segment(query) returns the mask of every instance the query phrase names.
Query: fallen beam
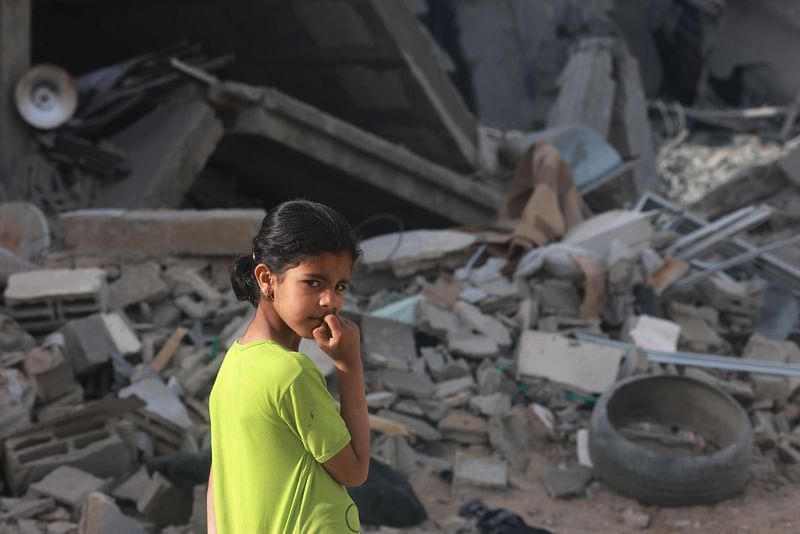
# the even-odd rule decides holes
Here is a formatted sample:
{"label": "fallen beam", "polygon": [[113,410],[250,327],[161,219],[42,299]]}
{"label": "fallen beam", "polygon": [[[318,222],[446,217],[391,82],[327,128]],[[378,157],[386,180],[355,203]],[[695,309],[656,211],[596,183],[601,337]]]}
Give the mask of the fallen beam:
{"label": "fallen beam", "polygon": [[228,130],[228,135],[248,135],[264,137],[288,147],[430,211],[460,223],[475,223],[495,216],[500,206],[502,193],[471,178],[435,164],[410,152],[406,148],[389,142],[271,88],[250,88],[250,102],[256,94],[259,102],[240,111]]}

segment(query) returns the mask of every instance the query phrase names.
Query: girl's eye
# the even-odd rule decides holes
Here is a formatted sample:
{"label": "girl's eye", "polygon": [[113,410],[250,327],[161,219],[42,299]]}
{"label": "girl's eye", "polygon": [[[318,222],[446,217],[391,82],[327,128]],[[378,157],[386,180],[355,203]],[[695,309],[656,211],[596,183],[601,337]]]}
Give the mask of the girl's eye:
{"label": "girl's eye", "polygon": [[306,280],[305,282],[308,286],[312,288],[316,288],[319,287],[320,282],[316,280]]}
{"label": "girl's eye", "polygon": [[336,286],[336,290],[339,291],[346,291],[347,289],[347,285],[343,284],[339,284]]}

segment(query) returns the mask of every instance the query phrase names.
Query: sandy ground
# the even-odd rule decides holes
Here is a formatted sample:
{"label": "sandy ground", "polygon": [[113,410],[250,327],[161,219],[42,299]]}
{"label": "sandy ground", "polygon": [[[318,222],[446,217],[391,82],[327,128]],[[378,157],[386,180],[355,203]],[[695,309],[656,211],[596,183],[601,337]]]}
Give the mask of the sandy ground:
{"label": "sandy ground", "polygon": [[555,500],[548,495],[542,482],[542,476],[555,465],[551,454],[533,453],[527,472],[512,475],[512,488],[507,490],[494,490],[462,488],[454,492],[449,481],[440,478],[429,470],[423,469],[411,476],[411,482],[428,511],[430,520],[416,529],[384,529],[379,532],[416,533],[442,532],[439,522],[456,515],[461,504],[474,498],[480,498],[489,506],[507,508],[522,516],[528,525],[546,528],[556,534],[573,534],[599,532],[624,534],[643,531],[623,521],[623,512],[630,507],[651,517],[651,525],[644,531],[656,534],[681,533],[746,534],[800,533],[800,486],[796,485],[770,489],[760,482],[752,482],[741,496],[714,505],[679,508],[665,508],[641,506],[633,500],[618,495],[598,483],[594,483],[588,497],[568,500]]}

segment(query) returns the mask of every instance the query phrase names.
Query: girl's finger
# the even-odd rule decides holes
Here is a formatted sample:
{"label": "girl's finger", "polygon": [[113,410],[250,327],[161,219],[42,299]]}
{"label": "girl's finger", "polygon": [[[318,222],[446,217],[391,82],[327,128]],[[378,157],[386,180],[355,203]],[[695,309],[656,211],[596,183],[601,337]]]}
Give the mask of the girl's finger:
{"label": "girl's finger", "polygon": [[342,324],[339,317],[333,314],[329,314],[324,317],[324,320],[330,330],[331,334],[331,340],[340,338],[342,331]]}
{"label": "girl's finger", "polygon": [[320,347],[329,345],[331,339],[328,335],[326,326],[322,324],[316,328],[312,330],[312,334],[315,340]]}

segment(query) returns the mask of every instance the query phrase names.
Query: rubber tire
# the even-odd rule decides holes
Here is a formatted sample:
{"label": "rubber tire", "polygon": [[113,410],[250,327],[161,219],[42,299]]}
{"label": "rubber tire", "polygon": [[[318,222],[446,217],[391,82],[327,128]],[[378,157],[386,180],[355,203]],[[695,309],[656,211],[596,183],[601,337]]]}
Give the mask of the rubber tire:
{"label": "rubber tire", "polygon": [[[711,504],[735,495],[743,490],[749,478],[749,466],[753,437],[752,429],[748,416],[739,404],[725,392],[695,379],[671,375],[639,375],[617,382],[603,394],[596,404],[591,418],[589,447],[595,473],[610,488],[641,503],[665,506],[679,506]],[[695,429],[698,422],[707,421],[708,426],[725,425],[729,435],[724,447],[710,454],[694,456],[681,456],[658,453],[629,440],[618,431],[609,417],[609,404],[616,421],[622,414],[640,417],[651,412],[669,412],[673,418],[691,420]],[[675,424],[686,422],[673,420]]]}

